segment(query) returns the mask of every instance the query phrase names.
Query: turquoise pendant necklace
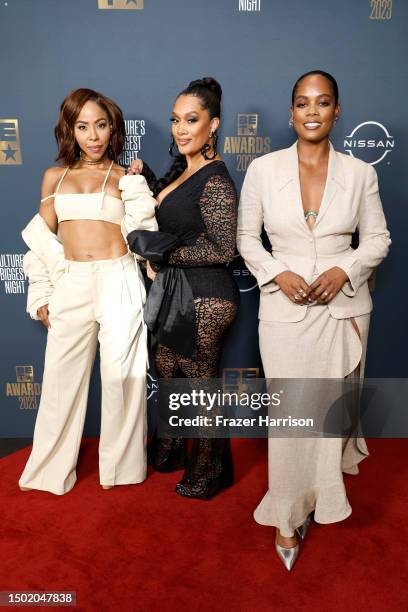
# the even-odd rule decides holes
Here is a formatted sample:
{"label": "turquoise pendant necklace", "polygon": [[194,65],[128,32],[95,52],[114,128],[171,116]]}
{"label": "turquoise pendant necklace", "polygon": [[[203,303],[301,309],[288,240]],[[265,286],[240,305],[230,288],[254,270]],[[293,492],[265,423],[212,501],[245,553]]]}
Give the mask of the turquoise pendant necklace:
{"label": "turquoise pendant necklace", "polygon": [[314,211],[308,211],[304,216],[306,223],[310,217],[312,217],[316,220],[318,216],[318,213]]}

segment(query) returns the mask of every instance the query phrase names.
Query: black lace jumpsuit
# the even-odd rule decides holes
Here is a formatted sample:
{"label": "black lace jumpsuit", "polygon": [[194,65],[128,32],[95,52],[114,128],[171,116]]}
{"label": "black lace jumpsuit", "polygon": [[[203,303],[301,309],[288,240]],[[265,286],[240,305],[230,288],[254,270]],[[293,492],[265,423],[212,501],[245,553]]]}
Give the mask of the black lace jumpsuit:
{"label": "black lace jumpsuit", "polygon": [[[217,377],[224,336],[235,319],[239,303],[239,293],[235,283],[226,266],[234,257],[236,248],[237,196],[234,184],[223,161],[217,160],[203,167],[167,195],[162,201],[157,214],[159,229],[181,237],[196,234],[198,238],[193,246],[182,246],[171,252],[168,261],[169,265],[183,268],[191,286],[194,298],[196,317],[196,359],[188,358],[163,345],[159,345],[156,354],[156,367],[159,378],[178,377],[208,378]],[[233,474],[230,441],[225,439],[194,438],[190,455],[186,462],[186,440],[181,438],[163,439],[155,438],[151,448],[150,459],[154,468],[160,471],[170,471],[186,466],[183,478],[176,486],[176,492],[185,496],[209,499],[222,489],[233,484]]]}

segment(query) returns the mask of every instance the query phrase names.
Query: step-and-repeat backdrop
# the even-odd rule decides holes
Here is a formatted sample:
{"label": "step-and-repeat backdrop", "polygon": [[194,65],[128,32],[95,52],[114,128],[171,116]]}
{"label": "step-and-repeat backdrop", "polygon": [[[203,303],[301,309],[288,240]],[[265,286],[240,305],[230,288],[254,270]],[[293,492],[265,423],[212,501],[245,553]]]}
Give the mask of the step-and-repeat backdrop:
{"label": "step-and-repeat backdrop", "polygon": [[[406,377],[408,339],[406,254],[408,221],[407,200],[407,126],[408,82],[406,69],[408,4],[405,0],[132,0],[0,0],[0,173],[1,223],[0,290],[1,340],[0,437],[31,436],[40,399],[46,332],[41,323],[32,321],[25,312],[27,283],[21,265],[26,248],[19,233],[38,209],[42,172],[54,162],[56,152],[53,131],[61,101],[70,90],[80,87],[94,88],[113,98],[125,112],[127,136],[123,164],[142,157],[161,175],[169,165],[170,114],[175,95],[193,79],[211,75],[219,80],[223,88],[223,107],[220,152],[240,190],[247,166],[254,157],[291,145],[295,136],[288,124],[291,88],[299,75],[316,67],[332,73],[339,82],[342,112],[331,139],[338,150],[372,163],[378,172],[383,203],[393,240],[391,254],[377,272],[373,296],[375,306],[368,350],[367,377]],[[234,385],[261,373],[257,341],[258,287],[238,256],[230,266],[242,293],[240,314],[226,342],[223,360],[223,374]],[[91,385],[85,435],[98,434],[100,389],[97,363]],[[158,388],[154,370],[150,371],[148,392],[152,409]]]}

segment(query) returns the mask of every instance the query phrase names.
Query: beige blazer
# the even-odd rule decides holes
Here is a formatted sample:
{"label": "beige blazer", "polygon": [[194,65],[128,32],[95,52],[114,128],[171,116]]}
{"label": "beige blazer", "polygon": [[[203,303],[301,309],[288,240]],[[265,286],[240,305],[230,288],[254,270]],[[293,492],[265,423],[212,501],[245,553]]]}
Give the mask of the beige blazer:
{"label": "beige blazer", "polygon": [[[373,270],[386,257],[391,243],[379,195],[377,176],[373,167],[362,161],[335,151],[330,143],[330,149],[327,179],[320,210],[312,232],[305,220],[301,197],[296,141],[291,147],[265,155],[254,160],[248,168],[241,194],[238,218],[237,246],[249,270],[256,278],[261,291],[259,317],[263,321],[297,322],[303,319],[309,306],[294,304],[280,289],[273,279],[280,273],[289,270],[301,275],[307,283],[311,282],[315,265],[319,274],[334,266],[342,268],[348,275],[349,281],[328,305],[331,316],[338,319],[353,317],[368,313],[373,309],[367,281]],[[260,239],[263,225],[272,246],[272,254],[265,249]],[[351,237],[358,226],[359,233],[359,245],[357,249],[351,248]]]}

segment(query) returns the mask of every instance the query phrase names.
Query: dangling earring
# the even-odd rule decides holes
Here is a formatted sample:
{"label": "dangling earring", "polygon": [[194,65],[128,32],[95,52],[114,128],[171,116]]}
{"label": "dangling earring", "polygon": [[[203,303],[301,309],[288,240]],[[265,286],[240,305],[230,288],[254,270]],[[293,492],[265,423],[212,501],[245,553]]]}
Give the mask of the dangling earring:
{"label": "dangling earring", "polygon": [[175,145],[174,137],[173,137],[168,150],[170,156],[174,157],[174,158],[178,157],[178,154],[174,154],[173,149],[173,148]]}
{"label": "dangling earring", "polygon": [[335,126],[336,126],[339,118],[336,114],[333,124]]}
{"label": "dangling earring", "polygon": [[[204,159],[208,160],[212,160],[216,157],[217,153],[217,146],[218,136],[215,132],[211,132],[210,134],[210,138],[211,138],[213,142],[212,146],[208,143],[205,144],[200,150],[200,152],[204,158]],[[213,151],[213,155],[208,157],[207,153],[212,147]]]}
{"label": "dangling earring", "polygon": [[293,121],[293,117],[290,117],[288,124],[289,128],[293,128],[294,123]]}

